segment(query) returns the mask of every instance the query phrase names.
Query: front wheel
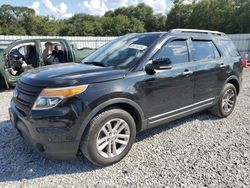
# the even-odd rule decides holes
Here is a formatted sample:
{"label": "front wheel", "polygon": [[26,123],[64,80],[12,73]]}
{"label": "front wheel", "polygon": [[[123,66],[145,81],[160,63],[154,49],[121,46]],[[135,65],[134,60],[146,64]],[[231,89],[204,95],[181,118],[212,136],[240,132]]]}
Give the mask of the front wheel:
{"label": "front wheel", "polygon": [[85,157],[90,161],[96,165],[101,166],[107,166],[115,163],[121,160],[128,153],[134,142],[136,134],[136,129],[134,120],[131,115],[127,112],[121,109],[116,108],[114,109],[110,109],[103,112],[98,115],[92,119],[88,128],[85,132],[83,136],[82,141],[80,148]]}
{"label": "front wheel", "polygon": [[226,117],[230,115],[233,111],[235,107],[237,96],[237,92],[235,87],[233,84],[227,83],[224,87],[222,91],[218,101],[215,106],[214,106],[210,109],[211,113],[219,117]]}

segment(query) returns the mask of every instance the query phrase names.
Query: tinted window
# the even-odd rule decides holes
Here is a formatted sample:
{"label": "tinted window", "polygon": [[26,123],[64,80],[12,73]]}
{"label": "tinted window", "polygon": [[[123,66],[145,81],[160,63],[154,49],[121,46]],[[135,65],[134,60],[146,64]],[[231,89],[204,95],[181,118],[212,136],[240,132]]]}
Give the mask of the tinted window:
{"label": "tinted window", "polygon": [[210,60],[213,59],[220,57],[220,55],[217,49],[214,45],[212,41],[193,41],[192,52],[192,57],[194,61]]}
{"label": "tinted window", "polygon": [[222,40],[221,43],[223,44],[221,45],[225,47],[226,51],[230,56],[235,57],[240,56],[240,55],[235,46],[231,40]]}
{"label": "tinted window", "polygon": [[186,41],[174,41],[169,43],[165,46],[164,46],[154,58],[154,59],[165,58],[169,58],[173,64],[175,64],[187,62],[189,61],[188,50]]}

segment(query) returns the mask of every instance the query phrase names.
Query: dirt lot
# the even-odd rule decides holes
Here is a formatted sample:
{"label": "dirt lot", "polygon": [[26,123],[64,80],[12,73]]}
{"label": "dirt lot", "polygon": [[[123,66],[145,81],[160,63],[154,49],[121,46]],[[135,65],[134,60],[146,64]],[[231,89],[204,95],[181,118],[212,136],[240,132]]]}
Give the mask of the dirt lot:
{"label": "dirt lot", "polygon": [[225,119],[219,119],[205,112],[195,114],[174,122],[141,133],[137,136],[137,140],[127,157],[117,164],[104,168],[98,168],[92,165],[80,156],[75,159],[66,161],[51,161],[43,158],[26,145],[18,133],[9,123],[7,111],[12,93],[11,91],[0,92],[0,187],[113,187],[211,187],[250,187],[250,67],[244,73],[244,78],[243,87],[239,96],[236,108],[233,114],[229,117]]}

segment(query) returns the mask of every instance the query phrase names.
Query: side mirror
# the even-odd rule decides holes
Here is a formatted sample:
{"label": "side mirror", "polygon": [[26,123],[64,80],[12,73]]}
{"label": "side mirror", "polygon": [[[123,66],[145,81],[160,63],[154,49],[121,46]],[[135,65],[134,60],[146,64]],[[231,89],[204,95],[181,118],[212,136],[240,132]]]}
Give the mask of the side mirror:
{"label": "side mirror", "polygon": [[147,65],[145,66],[145,70],[150,70],[148,71],[157,70],[162,70],[171,69],[172,67],[172,63],[170,59],[168,58],[159,58],[161,59],[157,59],[149,61]]}

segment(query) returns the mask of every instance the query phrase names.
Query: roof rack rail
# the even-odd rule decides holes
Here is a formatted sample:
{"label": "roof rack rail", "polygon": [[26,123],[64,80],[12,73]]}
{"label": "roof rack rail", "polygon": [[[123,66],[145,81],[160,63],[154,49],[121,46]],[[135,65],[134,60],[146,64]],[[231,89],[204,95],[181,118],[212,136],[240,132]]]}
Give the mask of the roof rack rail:
{"label": "roof rack rail", "polygon": [[171,32],[169,33],[193,33],[206,34],[210,34],[214,35],[225,36],[225,33],[224,33],[217,31],[204,30],[194,29],[173,29],[169,31]]}

